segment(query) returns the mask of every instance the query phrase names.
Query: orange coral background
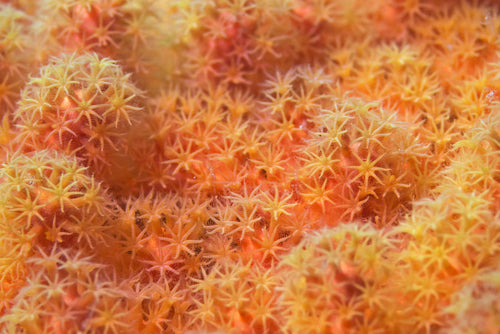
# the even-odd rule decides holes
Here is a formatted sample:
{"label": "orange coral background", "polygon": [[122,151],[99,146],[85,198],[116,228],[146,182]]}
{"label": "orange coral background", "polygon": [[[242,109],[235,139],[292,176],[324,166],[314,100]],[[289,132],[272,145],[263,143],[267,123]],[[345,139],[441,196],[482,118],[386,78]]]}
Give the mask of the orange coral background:
{"label": "orange coral background", "polygon": [[0,3],[0,332],[13,333],[500,333],[500,172],[500,129],[499,94],[500,8],[492,1],[379,0],[13,0]]}

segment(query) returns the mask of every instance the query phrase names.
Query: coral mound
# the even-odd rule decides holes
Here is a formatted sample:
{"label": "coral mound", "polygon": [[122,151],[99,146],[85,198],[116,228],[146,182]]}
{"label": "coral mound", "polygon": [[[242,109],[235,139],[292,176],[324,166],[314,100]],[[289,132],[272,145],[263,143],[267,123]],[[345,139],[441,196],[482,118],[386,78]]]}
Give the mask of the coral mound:
{"label": "coral mound", "polygon": [[401,333],[500,333],[500,104],[500,6],[489,1],[425,0],[354,1],[350,0],[0,0],[0,333],[117,333]]}

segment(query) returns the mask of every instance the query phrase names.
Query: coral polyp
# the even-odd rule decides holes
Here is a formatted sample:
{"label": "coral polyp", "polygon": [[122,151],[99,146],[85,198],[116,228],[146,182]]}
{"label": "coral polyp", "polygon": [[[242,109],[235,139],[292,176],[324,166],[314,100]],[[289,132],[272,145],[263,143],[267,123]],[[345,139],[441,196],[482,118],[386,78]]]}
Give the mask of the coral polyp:
{"label": "coral polyp", "polygon": [[19,106],[14,113],[14,119],[19,130],[17,138],[21,150],[27,151],[48,148],[63,152],[67,152],[82,158],[85,164],[98,172],[110,163],[109,154],[124,148],[123,139],[135,118],[134,114],[141,110],[136,104],[138,89],[129,82],[129,75],[125,75],[116,63],[108,58],[101,58],[96,54],[86,54],[79,56],[72,54],[64,54],[57,58],[51,59],[48,65],[41,67],[39,76],[33,76],[23,90]]}
{"label": "coral polyp", "polygon": [[1,333],[228,333],[354,333],[499,333],[500,264],[500,123],[499,102],[500,8],[495,2],[456,0],[393,0],[387,1],[311,0],[13,0],[0,3],[0,329]]}

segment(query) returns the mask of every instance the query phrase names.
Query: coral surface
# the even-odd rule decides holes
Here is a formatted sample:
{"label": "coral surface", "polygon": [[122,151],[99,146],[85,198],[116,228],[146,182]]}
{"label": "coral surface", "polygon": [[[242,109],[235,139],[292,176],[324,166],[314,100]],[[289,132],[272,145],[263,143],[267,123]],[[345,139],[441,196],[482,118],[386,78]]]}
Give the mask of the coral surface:
{"label": "coral surface", "polygon": [[442,0],[0,0],[0,332],[26,334],[210,333],[357,334],[500,333],[500,7],[493,1]]}

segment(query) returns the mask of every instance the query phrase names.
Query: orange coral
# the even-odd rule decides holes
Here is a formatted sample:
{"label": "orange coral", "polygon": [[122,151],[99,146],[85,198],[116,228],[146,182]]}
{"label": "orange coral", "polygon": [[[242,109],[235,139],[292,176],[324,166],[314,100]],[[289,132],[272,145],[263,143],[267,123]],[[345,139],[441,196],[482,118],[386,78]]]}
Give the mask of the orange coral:
{"label": "orange coral", "polygon": [[449,0],[438,2],[427,0],[358,1],[338,0],[164,0],[11,0],[0,4],[0,330],[9,333],[449,333],[498,331],[498,262],[500,258],[500,119],[498,115],[500,6],[483,1]]}

